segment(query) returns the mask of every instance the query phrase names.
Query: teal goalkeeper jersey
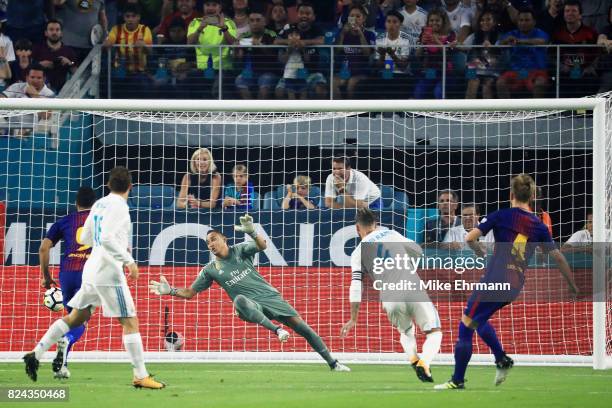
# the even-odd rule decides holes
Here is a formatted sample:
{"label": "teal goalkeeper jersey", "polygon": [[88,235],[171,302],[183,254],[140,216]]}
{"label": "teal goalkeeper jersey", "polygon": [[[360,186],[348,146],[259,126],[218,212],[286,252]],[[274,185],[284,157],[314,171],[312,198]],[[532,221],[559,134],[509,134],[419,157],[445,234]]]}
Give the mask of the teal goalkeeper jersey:
{"label": "teal goalkeeper jersey", "polygon": [[191,288],[198,293],[209,288],[215,281],[225,290],[232,300],[238,295],[243,295],[254,301],[265,300],[272,298],[280,298],[280,293],[261,276],[253,266],[253,257],[259,251],[254,241],[229,246],[229,254],[227,258],[212,261],[202,268],[198,276],[192,284]]}

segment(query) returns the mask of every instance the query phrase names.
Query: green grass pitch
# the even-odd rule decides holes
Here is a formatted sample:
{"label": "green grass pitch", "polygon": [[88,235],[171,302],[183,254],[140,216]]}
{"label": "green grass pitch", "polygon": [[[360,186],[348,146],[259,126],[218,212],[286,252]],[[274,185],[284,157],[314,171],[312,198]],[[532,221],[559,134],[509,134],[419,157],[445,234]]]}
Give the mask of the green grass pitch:
{"label": "green grass pitch", "polygon": [[[161,364],[149,364],[147,369],[168,384],[167,388],[159,391],[133,389],[130,384],[132,370],[128,364],[112,363],[74,363],[70,365],[72,378],[61,382],[53,379],[49,362],[41,364],[38,383],[32,383],[25,375],[23,365],[15,363],[0,363],[0,387],[17,386],[52,386],[65,383],[70,389],[70,401],[66,403],[32,403],[0,404],[4,406],[41,406],[125,408],[139,407],[156,408],[217,407],[269,407],[280,408],[357,407],[380,408],[403,407],[454,407],[496,408],[507,407],[612,407],[612,371],[595,371],[589,368],[547,367],[514,367],[506,383],[496,388],[492,383],[495,370],[493,366],[469,366],[466,385],[468,389],[460,391],[433,391],[431,384],[423,384],[417,380],[412,369],[405,365],[351,365],[352,373],[331,373],[324,364]],[[449,366],[436,366],[433,373],[437,383],[447,380],[453,368]]]}

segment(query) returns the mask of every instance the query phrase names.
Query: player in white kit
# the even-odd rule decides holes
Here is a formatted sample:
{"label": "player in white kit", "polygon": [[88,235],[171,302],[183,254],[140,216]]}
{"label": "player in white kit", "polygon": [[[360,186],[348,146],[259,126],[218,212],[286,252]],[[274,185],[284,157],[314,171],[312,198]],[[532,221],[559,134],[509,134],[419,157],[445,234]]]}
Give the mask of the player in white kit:
{"label": "player in white kit", "polygon": [[91,209],[79,238],[79,243],[92,247],[92,252],[84,267],[81,287],[68,304],[73,308],[70,314],[54,322],[32,352],[25,355],[26,372],[32,380],[36,382],[39,360],[45,352],[72,328],[80,326],[90,318],[96,307],[101,306],[105,317],[117,318],[123,328],[123,343],[132,363],[134,373],[133,382],[134,387],[157,389],[164,388],[164,384],[153,379],[147,372],[144,362],[144,353],[134,303],[123,271],[124,267],[128,270],[130,279],[136,280],[138,276],[138,267],[128,249],[131,232],[131,222],[127,200],[129,192],[132,186],[130,172],[124,167],[115,167],[110,173],[108,184],[111,193],[96,202]]}
{"label": "player in white kit", "polygon": [[[425,292],[418,291],[417,296],[405,301],[383,301],[382,305],[392,325],[397,328],[400,333],[400,342],[419,379],[424,382],[433,382],[430,367],[431,362],[440,349],[442,335],[438,313],[435,307]],[[341,337],[345,337],[352,328],[356,325],[362,296],[362,276],[369,271],[362,271],[361,251],[363,243],[400,243],[408,256],[418,258],[422,256],[422,251],[419,245],[393,230],[378,229],[376,216],[372,211],[366,208],[357,209],[356,226],[361,242],[353,252],[351,257],[352,277],[349,296],[351,307],[351,319],[345,323],[341,331]],[[420,357],[417,353],[417,347],[413,321],[426,336]],[[416,297],[424,301],[413,301]],[[415,279],[420,280],[415,272]]]}

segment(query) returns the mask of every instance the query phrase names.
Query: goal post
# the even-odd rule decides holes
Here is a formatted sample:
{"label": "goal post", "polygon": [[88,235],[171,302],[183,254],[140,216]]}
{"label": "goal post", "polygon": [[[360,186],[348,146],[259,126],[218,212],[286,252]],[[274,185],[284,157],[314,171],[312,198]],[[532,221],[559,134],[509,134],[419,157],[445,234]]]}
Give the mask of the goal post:
{"label": "goal post", "polygon": [[[101,197],[106,172],[115,165],[128,165],[142,196],[132,195],[133,245],[145,279],[169,273],[175,285],[187,287],[208,255],[201,239],[209,228],[231,229],[241,211],[229,209],[195,210],[176,208],[181,178],[195,149],[210,148],[226,185],[231,183],[234,164],[245,163],[257,185],[257,208],[250,209],[273,248],[258,259],[262,271],[322,337],[335,355],[357,362],[403,363],[397,335],[376,302],[364,302],[360,329],[347,340],[338,339],[339,327],[348,317],[348,256],[356,241],[352,226],[355,211],[323,209],[325,184],[333,155],[346,155],[380,187],[384,200],[380,223],[399,230],[410,238],[421,237],[426,220],[436,217],[437,192],[450,188],[459,192],[461,203],[474,202],[488,212],[507,206],[509,177],[522,171],[529,173],[547,190],[556,243],[564,243],[592,209],[593,243],[602,243],[601,251],[592,250],[592,302],[536,301],[510,306],[498,321],[501,340],[520,364],[553,365],[590,365],[599,370],[612,367],[612,288],[609,267],[609,231],[612,227],[612,119],[611,96],[574,99],[331,101],[145,100],[56,99],[0,99],[0,109],[7,133],[31,127],[33,132],[0,140],[0,209],[4,208],[2,281],[11,289],[0,294],[1,335],[0,359],[15,360],[31,347],[57,315],[42,309],[36,246],[50,224],[69,210],[76,187],[90,184]],[[149,294],[143,281],[134,290],[148,359],[160,361],[318,361],[318,357],[299,338],[281,349],[265,331],[233,318],[230,299],[216,289],[187,302],[180,299],[159,299]],[[97,316],[74,352],[74,359],[110,361],[123,358],[116,324]],[[309,173],[318,192],[315,210],[280,210],[285,187],[300,173]],[[465,302],[438,302],[444,333],[443,349],[436,362],[451,363],[457,324]],[[183,352],[169,352],[164,348],[166,325],[184,336]],[[54,142],[45,141],[44,131],[31,125],[40,112],[49,112]],[[488,349],[478,342],[474,362],[491,362]],[[536,266],[550,283],[561,276]],[[170,307],[170,324],[163,313]]]}

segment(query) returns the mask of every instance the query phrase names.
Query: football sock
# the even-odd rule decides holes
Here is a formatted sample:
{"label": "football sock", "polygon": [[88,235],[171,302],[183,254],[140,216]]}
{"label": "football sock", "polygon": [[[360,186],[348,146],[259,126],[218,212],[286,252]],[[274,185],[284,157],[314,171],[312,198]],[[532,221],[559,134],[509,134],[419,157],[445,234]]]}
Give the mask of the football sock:
{"label": "football sock", "polygon": [[400,333],[400,342],[404,350],[408,357],[409,363],[415,363],[419,358],[417,354],[417,345],[415,336],[414,331],[414,327],[412,327],[405,333]]}
{"label": "football sock", "polygon": [[307,324],[302,321],[300,323],[292,327],[295,332],[299,335],[306,339],[310,346],[333,368],[335,365],[336,361],[331,355],[325,344],[318,334]]}
{"label": "football sock", "polygon": [[84,324],[70,330],[65,336],[68,340],[69,341],[68,346],[65,352],[64,361],[66,365],[68,354],[70,352],[72,345],[78,341],[83,335],[86,329],[86,327]]}
{"label": "football sock", "polygon": [[495,357],[495,361],[498,362],[504,357],[505,353],[497,337],[496,332],[494,328],[489,322],[486,322],[477,328],[477,333],[482,339],[489,347],[493,353]]}
{"label": "football sock", "polygon": [[124,346],[130,358],[132,364],[134,376],[140,379],[147,377],[149,375],[145,367],[144,358],[143,346],[141,338],[140,333],[132,333],[130,334],[123,334],[123,340]]}
{"label": "football sock", "polygon": [[454,358],[455,356],[455,367],[452,379],[456,384],[463,383],[466,370],[472,354],[472,342],[474,330],[466,326],[461,322],[459,326],[459,335],[455,347]]}
{"label": "football sock", "polygon": [[422,351],[420,358],[428,367],[430,365],[435,355],[439,352],[441,344],[442,338],[442,331],[434,331],[426,335],[426,339],[423,344]]}
{"label": "football sock", "polygon": [[44,353],[71,329],[62,319],[58,319],[50,326],[45,334],[39,342],[34,349],[35,356],[37,360],[40,360]]}

